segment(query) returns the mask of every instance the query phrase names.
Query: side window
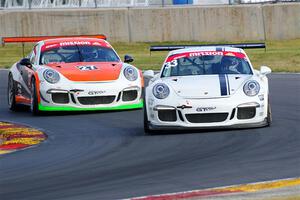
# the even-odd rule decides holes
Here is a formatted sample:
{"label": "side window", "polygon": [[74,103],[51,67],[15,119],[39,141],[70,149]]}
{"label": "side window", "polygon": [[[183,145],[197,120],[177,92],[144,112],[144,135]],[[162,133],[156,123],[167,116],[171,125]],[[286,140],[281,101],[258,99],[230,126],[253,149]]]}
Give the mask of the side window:
{"label": "side window", "polygon": [[35,60],[36,57],[34,52],[32,52],[30,56],[30,61],[32,64],[36,61]]}
{"label": "side window", "polygon": [[36,55],[37,50],[36,52],[37,46],[38,45],[34,46],[33,50],[32,51],[29,55],[28,58],[29,58],[31,63],[34,64],[36,60],[37,56]]}

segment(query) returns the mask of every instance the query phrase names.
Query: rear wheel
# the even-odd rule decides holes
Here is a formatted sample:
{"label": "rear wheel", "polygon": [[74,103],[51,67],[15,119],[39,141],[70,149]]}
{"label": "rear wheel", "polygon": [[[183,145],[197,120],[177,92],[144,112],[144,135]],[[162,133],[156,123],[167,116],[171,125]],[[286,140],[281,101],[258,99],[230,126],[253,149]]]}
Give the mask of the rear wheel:
{"label": "rear wheel", "polygon": [[8,98],[8,105],[10,110],[14,111],[18,110],[18,105],[16,103],[16,88],[14,80],[11,73],[10,75],[9,73],[8,82],[7,94]]}
{"label": "rear wheel", "polygon": [[41,114],[41,113],[38,107],[38,101],[37,92],[36,85],[34,77],[32,80],[31,87],[31,102],[30,109],[33,115],[37,115]]}

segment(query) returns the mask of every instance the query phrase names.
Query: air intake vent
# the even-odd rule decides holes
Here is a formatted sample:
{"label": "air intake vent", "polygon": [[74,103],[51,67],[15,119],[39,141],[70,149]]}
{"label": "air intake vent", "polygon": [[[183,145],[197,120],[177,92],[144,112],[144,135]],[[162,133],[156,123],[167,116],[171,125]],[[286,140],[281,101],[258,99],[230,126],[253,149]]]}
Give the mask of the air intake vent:
{"label": "air intake vent", "polygon": [[174,110],[158,110],[158,116],[161,121],[163,121],[172,122],[177,120],[176,112],[175,108]]}
{"label": "air intake vent", "polygon": [[51,96],[52,96],[52,100],[54,103],[61,104],[68,104],[69,102],[69,94],[67,93],[52,93]]}
{"label": "air intake vent", "polygon": [[190,123],[209,123],[218,122],[222,122],[226,120],[228,116],[228,113],[210,113],[208,114],[187,114],[185,115],[187,119]]}
{"label": "air intake vent", "polygon": [[237,117],[239,119],[250,119],[254,117],[255,117],[256,113],[256,107],[244,107],[242,108],[238,108]]}
{"label": "air intake vent", "polygon": [[128,91],[123,91],[122,100],[123,101],[132,101],[136,99],[138,95],[138,94],[137,90],[130,90]]}
{"label": "air intake vent", "polygon": [[78,102],[79,100],[80,104],[85,105],[91,105],[106,104],[110,104],[114,101],[115,97],[114,95],[110,96],[105,96],[83,97],[78,97]]}

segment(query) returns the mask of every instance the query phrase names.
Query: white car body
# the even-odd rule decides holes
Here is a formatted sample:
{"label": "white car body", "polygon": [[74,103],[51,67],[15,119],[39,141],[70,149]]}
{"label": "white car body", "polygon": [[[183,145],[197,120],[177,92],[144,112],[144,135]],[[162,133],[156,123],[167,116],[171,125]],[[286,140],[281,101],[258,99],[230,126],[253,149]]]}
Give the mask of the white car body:
{"label": "white car body", "polygon": [[[268,67],[262,67],[260,71],[253,69],[249,59],[243,50],[239,48],[223,47],[221,51],[226,52],[236,52],[244,55],[250,66],[253,74],[226,74],[222,75],[214,74],[206,75],[178,76],[162,77],[163,70],[169,57],[186,53],[199,52],[217,52],[216,49],[221,47],[199,47],[197,48],[186,48],[169,52],[168,56],[160,72],[155,75],[150,71],[146,71],[144,74],[145,77],[150,77],[149,85],[145,88],[145,131],[159,130],[164,129],[186,129],[193,128],[200,129],[213,128],[256,127],[268,125],[270,121],[268,117],[269,107],[269,94],[268,79],[265,74],[272,72]],[[259,83],[260,87],[259,93],[254,96],[247,96],[244,92],[243,87],[248,80],[254,80]],[[158,98],[153,94],[154,86],[161,83],[166,84],[169,89],[169,95],[163,99]],[[253,117],[245,119],[238,114],[240,111],[246,112],[248,107],[250,112],[256,111]],[[222,84],[221,77],[224,79]]]}

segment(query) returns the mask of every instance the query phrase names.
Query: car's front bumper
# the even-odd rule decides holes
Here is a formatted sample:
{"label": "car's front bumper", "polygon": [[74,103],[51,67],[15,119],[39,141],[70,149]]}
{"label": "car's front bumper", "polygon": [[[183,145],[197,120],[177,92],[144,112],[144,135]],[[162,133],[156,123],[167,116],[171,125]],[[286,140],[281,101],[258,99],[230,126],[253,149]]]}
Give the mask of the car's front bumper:
{"label": "car's front bumper", "polygon": [[157,129],[213,129],[236,128],[259,127],[267,125],[267,97],[265,94],[264,98],[252,97],[237,98],[233,97],[225,98],[199,99],[173,99],[172,104],[162,104],[165,102],[150,98],[145,101],[147,101],[147,112],[150,129],[156,130]]}
{"label": "car's front bumper", "polygon": [[39,110],[44,111],[63,111],[106,110],[112,110],[135,109],[143,107],[143,100],[141,99],[142,93],[142,88],[139,82],[127,84],[121,83],[117,81],[112,81],[110,82],[86,83],[71,83],[65,85],[61,84],[54,84],[52,85],[46,82],[41,82],[39,92],[40,97],[39,100]]}
{"label": "car's front bumper", "polygon": [[170,126],[162,125],[154,125],[150,123],[148,127],[152,130],[210,130],[229,129],[236,129],[251,128],[255,128],[264,127],[268,125],[267,119],[262,120],[264,121],[253,123],[235,124],[231,125],[215,126],[205,126],[207,127],[201,126],[194,127],[188,126],[178,126],[174,125]]}

